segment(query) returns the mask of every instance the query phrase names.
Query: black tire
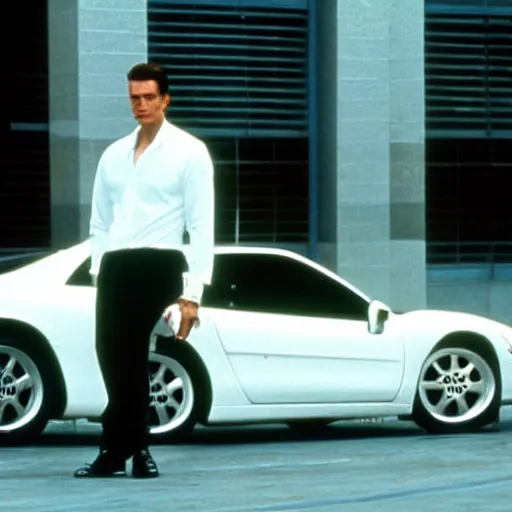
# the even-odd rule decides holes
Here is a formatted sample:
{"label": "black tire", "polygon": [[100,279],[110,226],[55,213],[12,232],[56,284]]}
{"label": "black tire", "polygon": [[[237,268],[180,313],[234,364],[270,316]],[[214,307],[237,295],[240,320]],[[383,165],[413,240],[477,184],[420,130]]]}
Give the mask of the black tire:
{"label": "black tire", "polygon": [[[33,343],[20,339],[12,339],[0,335],[0,405],[4,397],[4,405],[0,415],[0,444],[25,444],[35,440],[45,428],[51,416],[52,406],[52,397],[58,396],[58,385],[52,375],[51,368],[51,363],[46,353],[34,347]],[[24,390],[15,381],[24,375],[29,375],[32,383]],[[17,411],[14,406],[24,408],[23,412]],[[11,403],[5,401],[7,396]]]}
{"label": "black tire", "polygon": [[[412,417],[413,421],[429,433],[436,434],[450,434],[475,431],[495,421],[499,416],[501,397],[501,382],[498,364],[494,355],[488,350],[480,350],[468,344],[449,346],[434,349],[422,366],[415,398]],[[453,379],[449,382],[444,380],[439,385],[441,389],[425,389],[424,380],[430,381],[429,388],[434,386],[433,382],[446,378]],[[453,356],[458,359],[460,368],[446,366]],[[433,366],[436,360],[440,369],[449,372],[443,377]],[[446,407],[437,411],[432,410],[444,400]],[[470,362],[475,367],[471,371]],[[465,405],[468,410],[460,409]],[[482,385],[476,383],[482,381]]]}
{"label": "black tire", "polygon": [[[156,351],[150,353],[149,362],[150,391],[151,395],[148,421],[151,439],[155,441],[162,441],[167,442],[183,440],[187,438],[201,418],[204,407],[205,394],[203,388],[204,376],[194,353],[186,344],[175,342],[160,343]],[[181,378],[184,385],[171,392],[165,390],[165,385],[175,381],[176,377]],[[170,420],[166,423],[159,419],[158,410],[167,414]],[[165,366],[165,372],[157,378],[158,371]]]}

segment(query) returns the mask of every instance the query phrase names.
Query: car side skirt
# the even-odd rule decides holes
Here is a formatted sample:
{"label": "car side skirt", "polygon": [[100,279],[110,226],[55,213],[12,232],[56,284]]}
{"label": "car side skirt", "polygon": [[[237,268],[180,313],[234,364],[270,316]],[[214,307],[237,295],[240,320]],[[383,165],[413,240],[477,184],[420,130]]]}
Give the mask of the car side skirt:
{"label": "car side skirt", "polygon": [[365,403],[363,404],[287,404],[265,405],[233,406],[213,406],[210,413],[207,424],[258,422],[270,422],[311,419],[335,420],[350,419],[357,419],[371,417],[380,417],[404,415],[412,413],[412,404],[378,403]]}

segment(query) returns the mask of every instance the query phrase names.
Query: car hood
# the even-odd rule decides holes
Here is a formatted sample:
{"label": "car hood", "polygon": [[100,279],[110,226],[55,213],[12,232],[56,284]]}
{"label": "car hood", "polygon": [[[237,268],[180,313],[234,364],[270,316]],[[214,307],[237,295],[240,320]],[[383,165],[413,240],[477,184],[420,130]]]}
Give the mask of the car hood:
{"label": "car hood", "polygon": [[422,325],[429,329],[450,331],[455,330],[468,330],[480,332],[503,332],[503,330],[512,330],[511,326],[497,320],[472,313],[445,310],[425,309],[420,309],[407,312],[399,313],[397,318],[401,318],[406,322],[414,323],[417,328]]}

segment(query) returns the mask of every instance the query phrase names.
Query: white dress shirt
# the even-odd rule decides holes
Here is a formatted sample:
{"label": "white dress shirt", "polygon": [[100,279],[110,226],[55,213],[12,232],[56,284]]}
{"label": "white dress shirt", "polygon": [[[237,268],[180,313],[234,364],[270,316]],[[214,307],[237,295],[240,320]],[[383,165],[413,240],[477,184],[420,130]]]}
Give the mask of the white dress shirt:
{"label": "white dress shirt", "polygon": [[[148,247],[179,249],[185,254],[190,270],[184,274],[184,290],[183,297],[200,302],[204,284],[210,284],[213,266],[214,234],[214,205],[213,164],[207,148],[203,142],[165,120],[151,144],[134,164],[134,153],[140,126],[127,136],[112,143],[100,158],[94,183],[90,229],[92,260],[90,272],[95,279],[99,271],[101,259],[105,252],[118,249]],[[189,247],[183,245],[183,236],[185,228],[190,235]]]}

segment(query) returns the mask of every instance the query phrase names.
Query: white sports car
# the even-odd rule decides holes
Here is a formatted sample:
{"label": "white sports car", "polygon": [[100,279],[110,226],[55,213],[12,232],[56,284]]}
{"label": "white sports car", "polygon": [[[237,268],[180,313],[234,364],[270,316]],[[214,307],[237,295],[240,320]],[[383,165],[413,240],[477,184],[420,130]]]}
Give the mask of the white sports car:
{"label": "white sports car", "polygon": [[[150,427],[152,435],[175,438],[189,432],[197,424],[212,425],[241,423],[282,422],[292,426],[323,425],[342,419],[396,416],[414,421],[429,432],[461,432],[499,421],[500,406],[512,402],[512,328],[497,322],[469,314],[428,310],[395,313],[378,301],[373,301],[334,273],[290,251],[261,248],[219,247],[216,251],[213,284],[205,290],[200,327],[194,329],[187,343],[176,343],[163,320],[157,323],[151,337],[149,374],[151,383]],[[106,395],[94,348],[94,308],[96,290],[89,278],[89,246],[86,242],[41,258],[0,276],[0,440],[21,442],[40,434],[50,419],[86,418],[97,422],[106,404]]]}

